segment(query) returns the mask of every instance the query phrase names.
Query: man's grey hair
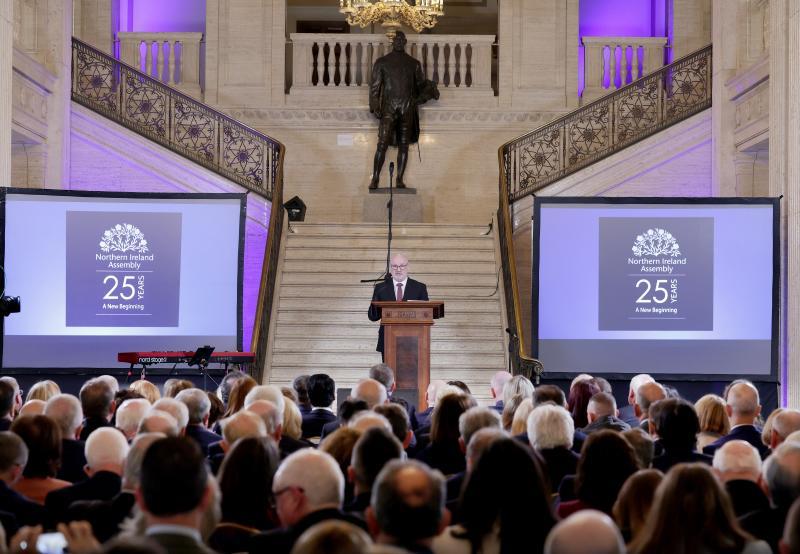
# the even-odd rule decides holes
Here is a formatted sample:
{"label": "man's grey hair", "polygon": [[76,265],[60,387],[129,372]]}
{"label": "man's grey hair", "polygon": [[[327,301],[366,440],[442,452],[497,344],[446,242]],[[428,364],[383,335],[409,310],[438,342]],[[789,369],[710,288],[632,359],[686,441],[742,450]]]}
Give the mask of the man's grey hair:
{"label": "man's grey hair", "polygon": [[376,380],[384,386],[388,392],[391,390],[395,382],[395,377],[393,369],[388,365],[384,363],[380,363],[372,366],[369,371],[369,378]]}
{"label": "man's grey hair", "polygon": [[322,451],[311,449],[302,449],[291,454],[280,464],[273,481],[273,492],[291,486],[302,488],[307,501],[312,511],[329,506],[341,507],[344,499],[344,477],[337,461],[330,455]]}
{"label": "man's grey hair", "polygon": [[80,401],[74,395],[61,393],[54,396],[47,401],[44,415],[51,418],[58,425],[61,430],[63,438],[68,439],[75,438],[76,431],[82,423],[83,419],[83,413]]}
{"label": "man's grey hair", "polygon": [[206,392],[197,388],[191,388],[180,391],[175,398],[186,405],[188,412],[188,423],[193,425],[202,424],[206,416],[210,413],[211,403]]}
{"label": "man's grey hair", "polygon": [[267,436],[267,431],[265,423],[260,416],[247,410],[243,410],[222,421],[223,435],[226,443],[232,446],[238,439],[248,437],[262,437]]}
{"label": "man's grey hair", "polygon": [[490,382],[490,386],[492,390],[497,397],[502,397],[506,383],[514,377],[509,372],[505,371],[498,371],[493,374]]}
{"label": "man's grey hair", "polygon": [[532,447],[538,450],[560,447],[571,448],[574,440],[574,422],[569,412],[560,406],[546,404],[537,407],[528,415],[527,426],[528,438]]}
{"label": "man's grey hair", "polygon": [[116,377],[106,374],[102,374],[96,378],[105,382],[110,386],[112,390],[115,395],[120,389],[119,382]]}
{"label": "man's grey hair", "polygon": [[0,432],[0,472],[5,472],[15,465],[25,468],[28,458],[28,449],[25,443],[17,434],[10,431]]}
{"label": "man's grey hair", "polygon": [[272,385],[259,385],[250,390],[246,396],[244,402],[244,409],[257,400],[266,400],[271,402],[275,405],[279,412],[280,418],[283,422],[286,400],[278,386]]}
{"label": "man's grey hair", "polygon": [[152,405],[152,408],[168,412],[175,418],[179,428],[179,430],[185,429],[189,422],[189,414],[187,406],[183,402],[179,401],[174,398],[161,398]]}
{"label": "man's grey hair", "polygon": [[800,410],[794,409],[784,409],[775,416],[772,423],[772,429],[784,440],[790,436],[793,432],[800,430]]}
{"label": "man's grey hair", "polygon": [[362,400],[367,403],[370,410],[378,405],[385,403],[388,397],[387,389],[381,382],[371,378],[360,380],[351,391],[351,397],[356,400]]}
{"label": "man's grey hair", "polygon": [[713,458],[713,467],[722,474],[729,473],[743,473],[752,474],[754,481],[760,475],[762,467],[762,461],[758,450],[746,441],[736,440],[729,441],[716,449]]}
{"label": "man's grey hair", "polygon": [[519,393],[524,398],[533,398],[534,387],[531,381],[522,375],[517,375],[508,381],[504,387],[503,394],[504,405],[508,405],[510,402],[512,397]]}
{"label": "man's grey hair", "polygon": [[179,435],[181,430],[176,419],[171,413],[161,410],[151,408],[142,419],[139,425],[138,434],[154,432],[159,432],[171,437],[175,437]]}
{"label": "man's grey hair", "polygon": [[121,470],[128,452],[129,448],[125,435],[115,428],[109,427],[102,427],[92,432],[87,439],[84,448],[87,465],[91,468],[98,468],[110,464],[118,466]]}
{"label": "man's grey hair", "polygon": [[485,407],[472,407],[459,416],[459,431],[464,444],[468,445],[473,434],[481,429],[493,427],[499,429],[503,428],[500,416],[496,411]]}
{"label": "man's grey hair", "polygon": [[600,416],[608,416],[606,415],[616,416],[617,408],[615,398],[611,394],[604,392],[597,392],[590,399],[587,407],[587,411]]}
{"label": "man's grey hair", "polygon": [[630,382],[629,389],[629,396],[632,392],[635,395],[638,390],[643,384],[656,381],[651,375],[644,373],[633,376]]}
{"label": "man's grey hair", "polygon": [[748,381],[742,381],[730,387],[726,400],[727,405],[730,407],[734,415],[739,415],[746,416],[755,415],[760,405],[758,389],[753,384]]}
{"label": "man's grey hair", "polygon": [[267,434],[271,436],[275,435],[282,423],[278,409],[272,401],[262,400],[257,400],[250,404],[246,410],[259,416],[265,424]]}
{"label": "man's grey hair", "polygon": [[122,489],[129,491],[134,491],[140,483],[142,461],[147,450],[152,443],[166,437],[165,433],[155,432],[145,432],[135,437],[131,444],[127,455],[123,472],[123,480]]}
{"label": "man's grey hair", "polygon": [[646,382],[637,388],[635,395],[635,402],[641,409],[643,413],[648,413],[650,406],[653,401],[646,396],[645,392],[650,385],[653,385],[660,389],[663,395],[661,399],[667,398],[666,392],[663,386],[655,381]]}
{"label": "man's grey hair", "polygon": [[625,544],[620,532],[613,520],[608,515],[596,510],[581,510],[571,515],[554,526],[545,541],[544,554],[623,554],[627,552]]}
{"label": "man's grey hair", "polygon": [[466,447],[466,457],[469,465],[471,466],[476,463],[481,454],[495,441],[510,436],[502,428],[488,427],[484,427],[473,433]]}
{"label": "man's grey hair", "polygon": [[133,398],[124,401],[116,410],[116,427],[122,431],[127,437],[133,437],[137,432],[142,421],[151,408],[149,401],[143,398]]}
{"label": "man's grey hair", "polygon": [[794,500],[800,496],[800,444],[789,442],[784,442],[778,446],[762,465],[762,475],[769,489],[773,504],[781,508],[788,508]]}
{"label": "man's grey hair", "polygon": [[241,379],[247,377],[247,374],[239,370],[232,370],[225,375],[220,383],[217,393],[218,396],[227,407],[227,405],[229,396],[234,384]]}

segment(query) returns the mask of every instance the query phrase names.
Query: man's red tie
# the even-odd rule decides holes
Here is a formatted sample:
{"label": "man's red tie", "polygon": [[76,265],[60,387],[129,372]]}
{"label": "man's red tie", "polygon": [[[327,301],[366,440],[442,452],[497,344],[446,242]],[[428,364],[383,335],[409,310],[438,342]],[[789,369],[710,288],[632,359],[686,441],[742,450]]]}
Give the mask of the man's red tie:
{"label": "man's red tie", "polygon": [[396,288],[397,286],[396,297],[397,301],[402,301],[403,299],[403,291],[402,287],[403,287],[402,283],[397,283]]}

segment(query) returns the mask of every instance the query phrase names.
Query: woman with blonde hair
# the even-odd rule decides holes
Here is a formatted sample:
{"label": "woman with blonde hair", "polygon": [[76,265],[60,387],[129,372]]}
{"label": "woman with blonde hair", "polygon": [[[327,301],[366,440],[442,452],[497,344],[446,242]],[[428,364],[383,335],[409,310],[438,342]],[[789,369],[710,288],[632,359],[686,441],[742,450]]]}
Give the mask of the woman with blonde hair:
{"label": "woman with blonde hair", "polygon": [[726,408],[725,401],[721,397],[714,394],[707,394],[700,398],[695,404],[695,408],[698,416],[700,427],[700,431],[697,436],[697,450],[700,451],[707,445],[728,434],[730,430],[730,423]]}
{"label": "woman with blonde hair", "polygon": [[32,400],[40,400],[46,402],[51,398],[61,393],[59,385],[51,380],[43,380],[34,384],[28,392],[26,398],[26,402]]}
{"label": "woman with blonde hair", "polygon": [[157,386],[151,382],[143,379],[140,379],[130,384],[128,388],[131,390],[140,394],[152,404],[161,398],[161,393]]}
{"label": "woman with blonde hair", "polygon": [[527,432],[527,421],[529,416],[533,409],[533,401],[529,398],[525,398],[520,404],[514,414],[510,430],[511,436],[516,436]]}

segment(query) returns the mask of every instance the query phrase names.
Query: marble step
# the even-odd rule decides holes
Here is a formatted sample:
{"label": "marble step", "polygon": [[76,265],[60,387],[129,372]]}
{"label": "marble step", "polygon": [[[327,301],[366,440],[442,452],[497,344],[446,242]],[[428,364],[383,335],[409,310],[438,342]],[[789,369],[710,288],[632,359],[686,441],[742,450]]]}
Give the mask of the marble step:
{"label": "marble step", "polygon": [[[345,224],[333,223],[291,223],[292,234],[309,236],[316,235],[348,235],[379,236],[386,237],[388,228],[386,223]],[[393,237],[414,236],[456,236],[475,235],[480,236],[488,231],[488,222],[484,225],[462,224],[427,224],[423,223],[413,224],[409,223],[393,224],[392,231]]]}

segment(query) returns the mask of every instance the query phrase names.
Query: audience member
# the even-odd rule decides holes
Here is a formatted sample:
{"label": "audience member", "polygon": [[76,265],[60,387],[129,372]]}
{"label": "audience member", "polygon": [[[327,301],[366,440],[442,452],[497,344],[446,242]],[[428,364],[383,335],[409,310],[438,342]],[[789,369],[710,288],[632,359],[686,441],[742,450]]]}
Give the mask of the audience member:
{"label": "audience member", "polygon": [[636,390],[634,404],[634,412],[639,421],[639,426],[647,432],[652,434],[649,425],[649,411],[652,404],[667,397],[663,386],[655,381],[646,381]]}
{"label": "audience member", "polygon": [[84,469],[86,462],[84,451],[85,443],[77,438],[80,434],[80,430],[83,419],[83,414],[80,402],[76,397],[68,394],[59,394],[48,399],[45,409],[45,415],[53,420],[60,427],[62,439],[62,448],[61,465],[56,477],[60,479],[74,483],[85,480],[86,476]]}
{"label": "audience member", "polygon": [[502,414],[504,403],[504,386],[513,378],[512,374],[507,371],[498,371],[493,374],[490,384],[490,394],[494,404],[490,405],[490,408],[498,412],[498,414]]}
{"label": "audience member", "polygon": [[396,460],[388,463],[379,474],[373,488],[371,503],[366,512],[367,522],[371,533],[377,543],[399,546],[413,552],[429,552],[434,539],[449,524],[449,515],[445,507],[445,484],[442,475],[436,470],[416,461],[404,461]]}
{"label": "audience member", "polygon": [[627,552],[620,532],[612,519],[604,513],[594,510],[583,510],[559,522],[552,530],[548,536],[544,546],[544,554],[623,554]]}
{"label": "audience member", "polygon": [[207,429],[213,429],[215,425],[221,418],[225,410],[224,402],[213,392],[207,391],[206,393],[210,403],[209,420],[208,418]]}
{"label": "audience member", "polygon": [[388,398],[387,390],[379,381],[369,378],[360,380],[351,391],[351,397],[356,400],[361,400],[365,402],[370,410],[376,406],[386,403]]}
{"label": "audience member", "polygon": [[33,400],[39,400],[46,402],[53,397],[61,393],[61,390],[58,384],[51,380],[44,380],[35,383],[30,389],[26,397],[26,402]]}
{"label": "audience member", "polygon": [[438,400],[433,413],[430,442],[424,449],[417,454],[417,459],[440,471],[446,475],[452,475],[465,470],[466,466],[464,455],[459,442],[459,419],[461,415],[476,404],[472,397],[462,394],[449,394]]}
{"label": "audience member", "polygon": [[779,554],[800,554],[800,500],[794,502],[787,516],[782,537],[779,543]]}
{"label": "audience member", "polygon": [[345,507],[345,511],[361,517],[370,503],[373,484],[385,464],[394,459],[401,459],[403,455],[403,448],[401,443],[388,431],[380,427],[376,427],[364,431],[354,445],[351,458],[351,464],[347,473],[348,479],[353,486],[354,496],[352,501]]}
{"label": "audience member", "polygon": [[534,387],[531,381],[527,378],[521,375],[517,375],[508,380],[503,389],[503,399],[504,405],[508,403],[512,397],[518,394],[525,398],[532,398],[534,393]]}
{"label": "audience member", "polygon": [[15,404],[17,393],[12,384],[5,380],[0,380],[0,431],[7,431],[10,427],[15,415]]}
{"label": "audience member", "polygon": [[302,436],[302,414],[299,408],[296,404],[287,402],[285,406],[283,424],[283,435],[290,437],[296,440],[300,440]]}
{"label": "audience member", "polygon": [[653,469],[644,469],[636,472],[628,478],[621,489],[612,510],[613,517],[619,528],[626,543],[638,538],[650,511],[656,490],[663,478],[663,472]]}
{"label": "audience member", "polygon": [[67,521],[67,510],[73,502],[80,500],[109,500],[120,492],[122,484],[122,478],[125,460],[129,450],[129,446],[124,435],[114,428],[109,427],[98,429],[89,436],[85,444],[86,468],[87,480],[49,493],[46,498],[45,507],[54,522]]}
{"label": "audience member", "polygon": [[387,419],[378,413],[371,411],[361,411],[352,417],[347,426],[363,433],[367,430],[376,427],[381,427],[391,433],[392,429],[391,425]]}
{"label": "audience member", "polygon": [[772,450],[787,439],[786,438],[794,432],[800,430],[800,410],[786,408],[782,410],[774,419],[772,423],[769,445]]}
{"label": "audience member", "polygon": [[140,394],[152,404],[161,398],[161,393],[157,386],[150,381],[142,379],[133,382],[127,387],[130,389]]}
{"label": "audience member", "polygon": [[145,515],[146,535],[170,552],[177,552],[197,554],[209,554],[213,551],[203,544],[200,532],[204,512],[211,510],[212,496],[207,469],[200,449],[194,441],[185,437],[159,439],[147,449],[142,463],[140,484],[137,490],[137,504]]}
{"label": "audience member", "polygon": [[[334,458],[339,466],[343,476],[346,476],[352,461],[352,453],[356,443],[360,437],[362,433],[354,429],[347,427],[341,427],[323,439],[319,446],[319,450],[328,454]],[[345,483],[345,504],[352,501],[353,490],[349,483]]]}
{"label": "audience member", "polygon": [[177,423],[180,435],[185,434],[186,428],[189,422],[189,415],[187,405],[171,397],[164,397],[156,401],[152,406],[152,410],[159,410],[168,413],[174,417]]}
{"label": "audience member", "polygon": [[[38,525],[45,519],[45,512],[42,506],[14,490],[16,484],[22,476],[23,469],[27,464],[28,450],[22,439],[14,433],[3,430],[0,434],[0,521],[9,537],[13,536],[19,527]],[[0,542],[0,548],[6,545]]]}
{"label": "audience member", "polygon": [[673,466],[679,463],[690,462],[700,462],[710,465],[712,461],[711,457],[696,451],[696,443],[699,430],[699,421],[693,405],[686,400],[670,398],[656,402],[658,415],[654,423],[658,431],[658,435],[663,452],[654,458],[652,464],[653,468],[666,473]]}
{"label": "audience member", "polygon": [[311,449],[304,449],[291,455],[285,459],[278,469],[273,480],[273,491],[277,515],[282,527],[253,536],[250,542],[250,552],[288,553],[301,535],[313,525],[326,520],[344,520],[363,528],[364,524],[357,518],[341,511],[344,489],[344,478],[336,461],[326,453]]}
{"label": "audience member", "polygon": [[772,428],[775,417],[782,412],[785,408],[781,407],[777,407],[770,413],[763,425],[761,429],[761,441],[765,446],[770,446],[772,435]]}
{"label": "audience member", "polygon": [[[0,418],[0,430],[8,430],[10,427],[10,423],[18,414],[23,404],[22,391],[16,379],[10,376],[0,377],[0,382],[5,384],[11,386],[13,392],[12,395],[13,400],[11,408],[1,420]],[[0,417],[4,412],[2,407],[3,405],[2,398],[7,398],[8,392],[4,387],[0,389]],[[6,390],[6,392],[1,391]]]}
{"label": "audience member", "polygon": [[501,417],[501,423],[504,430],[510,433],[516,412],[525,399],[522,394],[516,394],[509,399],[504,401],[504,408]]}
{"label": "audience member", "polygon": [[730,432],[730,422],[727,413],[724,399],[714,394],[706,394],[695,403],[695,408],[699,419],[700,431],[697,437],[697,448],[701,451],[705,446],[726,435]]}
{"label": "audience member", "polygon": [[373,411],[387,419],[391,426],[393,435],[401,442],[404,450],[407,450],[410,446],[414,437],[413,433],[410,428],[410,419],[407,411],[401,405],[393,403],[387,403],[375,407]]}
{"label": "audience member", "polygon": [[43,415],[17,417],[11,427],[11,431],[18,435],[24,442],[28,452],[28,457],[21,476],[12,487],[15,491],[39,504],[44,504],[46,495],[51,492],[71,485],[70,482],[55,478],[60,465],[61,453],[61,433],[59,428],[53,420]]}
{"label": "audience member", "polygon": [[[250,391],[259,385],[252,377],[245,375],[234,380],[229,393],[225,411],[221,419],[225,419],[235,414],[244,408],[245,400]],[[220,435],[221,428],[212,430]]]}
{"label": "audience member", "polygon": [[617,417],[618,413],[616,402],[613,396],[609,393],[601,391],[592,396],[587,406],[587,419],[589,424],[581,430],[587,435],[599,430],[606,429],[621,432],[631,429],[629,425]]}
{"label": "audience member", "polygon": [[678,464],[667,474],[657,490],[651,510],[643,527],[629,547],[630,554],[697,552],[767,554],[771,551],[764,541],[756,541],[741,528],[736,518],[727,495],[707,465],[700,463]]}
{"label": "audience member", "polygon": [[180,435],[180,429],[177,420],[170,413],[160,410],[151,408],[145,415],[140,422],[139,426],[138,433],[162,433],[169,437],[175,437]]}
{"label": "audience member", "polygon": [[527,423],[528,417],[533,410],[533,402],[531,398],[525,398],[519,405],[514,413],[509,431],[512,436],[524,435],[527,431]]}
{"label": "audience member", "polygon": [[267,436],[271,437],[277,443],[280,441],[282,433],[282,422],[280,412],[278,408],[273,402],[265,400],[256,400],[249,405],[245,410],[260,417],[265,425]]}
{"label": "audience member", "polygon": [[36,399],[32,399],[24,403],[20,409],[18,417],[25,416],[44,415],[44,412],[46,404],[43,400]]}
{"label": "audience member", "polygon": [[325,374],[314,374],[309,377],[308,384],[309,399],[312,406],[312,410],[303,416],[302,433],[302,438],[321,437],[322,433],[322,428],[326,424],[337,420],[336,416],[330,408],[335,399],[335,383],[333,379]]}
{"label": "audience member", "polygon": [[368,534],[362,529],[348,522],[332,520],[334,521],[324,521],[314,525],[307,530],[299,537],[291,551],[292,554],[363,554],[371,551],[372,541]]}
{"label": "audience member", "polygon": [[459,524],[449,528],[433,541],[433,552],[449,554],[479,552],[514,552],[524,545],[526,551],[539,552],[543,547],[545,539],[556,521],[550,502],[550,492],[547,486],[539,463],[529,450],[511,438],[498,438],[490,443],[472,468],[462,494],[459,512]]}
{"label": "audience member", "polygon": [[163,387],[163,397],[168,398],[176,398],[181,391],[194,388],[194,384],[190,380],[172,378],[165,381]]}
{"label": "audience member", "polygon": [[567,404],[565,395],[562,389],[555,385],[544,384],[537,386],[532,397],[534,408],[549,402],[549,403],[566,408]]}
{"label": "audience member", "polygon": [[103,427],[111,426],[110,420],[115,408],[114,399],[114,390],[107,380],[95,378],[89,380],[81,387],[79,395],[84,417],[84,419],[79,439],[85,441],[94,430]]}
{"label": "audience member", "polygon": [[300,375],[295,377],[292,383],[292,386],[298,397],[297,406],[302,415],[310,412],[312,408],[308,394],[308,383],[309,375]]}
{"label": "audience member", "polygon": [[726,443],[715,451],[713,459],[713,468],[717,476],[724,485],[730,497],[735,514],[738,518],[754,510],[764,510],[769,508],[769,501],[761,487],[761,478],[762,462],[758,451],[746,441],[734,440]]}
{"label": "audience member", "polygon": [[431,417],[435,406],[439,388],[446,386],[446,382],[441,380],[431,380],[426,390],[426,409],[416,414],[416,419],[412,419],[412,429],[419,434],[427,433],[431,425]]}
{"label": "audience member", "polygon": [[638,427],[640,423],[634,407],[636,403],[636,392],[640,386],[646,383],[656,381],[648,374],[636,374],[630,381],[627,399],[627,405],[621,408],[620,409],[619,417],[632,427]]}
{"label": "audience member", "polygon": [[455,387],[459,389],[463,393],[468,395],[472,395],[470,388],[466,384],[466,383],[460,380],[452,380],[447,382],[447,385]]}
{"label": "audience member", "polygon": [[227,407],[231,391],[236,382],[249,376],[241,370],[230,370],[223,378],[220,382],[217,392],[217,395],[227,409]]}
{"label": "audience member", "polygon": [[297,404],[298,400],[297,394],[294,388],[286,386],[281,386],[280,388],[281,392],[285,399],[290,400],[296,404]]}
{"label": "audience member", "polygon": [[564,407],[546,404],[537,407],[529,416],[527,424],[527,433],[530,444],[539,454],[545,462],[545,471],[551,493],[558,491],[560,483],[565,476],[575,474],[578,466],[579,456],[571,450],[574,433],[574,423],[569,413]]}
{"label": "audience member", "polygon": [[763,460],[771,451],[761,440],[760,431],[755,427],[755,423],[761,411],[758,391],[752,383],[743,381],[731,386],[726,397],[726,405],[731,425],[731,430],[727,435],[704,447],[703,452],[713,456],[715,450],[729,440],[745,440],[758,449]]}
{"label": "audience member", "polygon": [[206,392],[197,388],[188,388],[178,392],[174,399],[183,403],[187,407],[188,422],[185,433],[190,438],[196,441],[200,447],[204,455],[207,456],[210,444],[220,441],[221,437],[208,429],[208,425],[211,403]]}
{"label": "audience member", "polygon": [[590,379],[578,380],[571,388],[568,398],[567,404],[576,428],[584,429],[589,423],[587,410],[590,399],[596,394],[601,391],[594,381]]}
{"label": "audience member", "polygon": [[638,426],[622,433],[623,437],[630,443],[633,448],[641,468],[646,469],[651,467],[655,452],[655,447],[654,442],[651,436]]}

